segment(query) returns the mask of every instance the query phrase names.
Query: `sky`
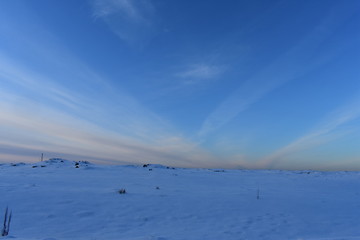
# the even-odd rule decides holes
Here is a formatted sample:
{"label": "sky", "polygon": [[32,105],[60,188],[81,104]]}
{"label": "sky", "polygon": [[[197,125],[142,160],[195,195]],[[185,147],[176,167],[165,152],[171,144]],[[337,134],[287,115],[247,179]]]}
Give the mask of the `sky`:
{"label": "sky", "polygon": [[38,162],[43,152],[45,159],[57,157],[73,160],[85,160],[107,164],[135,164],[152,163],[183,167],[220,168],[275,169],[360,170],[360,2],[356,0],[298,0],[294,1],[278,0],[199,0],[195,1],[173,0],[63,0],[59,1],[37,0],[1,0],[0,5],[0,162]]}

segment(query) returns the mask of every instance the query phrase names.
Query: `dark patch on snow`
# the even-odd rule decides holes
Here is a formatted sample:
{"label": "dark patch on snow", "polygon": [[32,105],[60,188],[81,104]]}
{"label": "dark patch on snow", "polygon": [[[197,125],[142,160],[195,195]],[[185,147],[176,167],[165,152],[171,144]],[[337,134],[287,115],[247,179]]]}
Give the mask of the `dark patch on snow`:
{"label": "dark patch on snow", "polygon": [[11,163],[10,165],[15,167],[18,166],[22,166],[27,165],[25,163],[21,162],[19,163]]}
{"label": "dark patch on snow", "polygon": [[143,167],[150,167],[154,169],[154,168],[157,169],[171,169],[175,170],[177,168],[162,165],[160,164],[144,164]]}
{"label": "dark patch on snow", "polygon": [[125,189],[121,189],[117,191],[119,192],[117,193],[122,194],[126,194],[126,190]]}

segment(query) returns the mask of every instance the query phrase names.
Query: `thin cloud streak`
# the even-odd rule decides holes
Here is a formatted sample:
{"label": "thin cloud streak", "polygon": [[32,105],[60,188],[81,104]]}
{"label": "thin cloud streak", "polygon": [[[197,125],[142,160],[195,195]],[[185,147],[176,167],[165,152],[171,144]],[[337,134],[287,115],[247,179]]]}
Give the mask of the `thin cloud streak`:
{"label": "thin cloud streak", "polygon": [[17,64],[12,63],[11,59],[7,58],[0,54],[0,75],[2,78],[2,80],[16,86],[19,88],[33,92],[35,96],[41,96],[44,100],[56,102],[60,104],[64,105],[70,108],[75,108],[82,107],[79,102],[74,96],[76,95],[71,95],[64,90],[65,89],[48,78],[39,75],[35,73],[29,71],[25,69]]}
{"label": "thin cloud streak", "polygon": [[[121,134],[126,134],[152,142],[159,138],[166,135],[167,130],[161,128],[169,126],[157,116],[141,106],[132,98],[123,94],[117,94],[115,99],[110,99],[115,106],[109,110],[103,110],[110,103],[105,99],[90,99],[78,94],[76,95],[71,93],[71,90],[61,87],[53,83],[47,78],[22,70],[22,67],[18,65],[11,65],[9,60],[1,58],[2,64],[0,68],[0,75],[4,77],[3,80],[15,85],[19,85],[24,89],[31,92],[30,96],[26,97],[15,93],[11,94],[12,88],[5,88],[1,89],[2,93],[0,97],[3,103],[11,103],[10,109],[16,109],[16,105],[21,106],[27,106],[35,112],[49,112],[46,106],[42,106],[41,102],[46,102],[49,104],[57,103],[61,113],[74,112],[78,115],[92,119],[99,118],[98,122],[108,121],[108,125],[111,125],[110,129]],[[110,91],[104,95],[108,98],[112,95]],[[112,119],[117,124],[112,125],[112,122],[106,119]],[[119,120],[114,116],[122,116]],[[62,120],[62,115],[57,118]],[[3,117],[7,116],[3,111]]]}
{"label": "thin cloud streak", "polygon": [[273,167],[277,162],[282,161],[285,157],[290,155],[307,149],[312,148],[336,139],[339,137],[343,136],[343,134],[339,134],[335,131],[342,126],[355,120],[360,117],[360,99],[358,96],[352,103],[332,113],[330,118],[324,122],[315,130],[303,136],[282,148],[269,155],[265,157],[261,160],[256,163],[257,166],[266,167]]}
{"label": "thin cloud streak", "polygon": [[103,17],[101,18],[107,17],[114,14],[121,14],[123,18],[126,18],[130,20],[140,22],[145,20],[141,14],[140,15],[139,9],[135,8],[134,1],[130,0],[94,0],[93,2],[94,14],[95,17]]}
{"label": "thin cloud streak", "polygon": [[220,128],[228,123],[242,112],[249,108],[253,104],[265,97],[270,92],[280,87],[286,83],[302,76],[328,62],[341,50],[335,49],[333,55],[329,55],[327,59],[315,59],[309,62],[310,56],[305,53],[307,52],[311,53],[313,48],[314,50],[344,22],[353,15],[357,11],[354,9],[345,9],[346,12],[339,16],[334,6],[333,11],[328,14],[328,17],[323,19],[311,32],[298,42],[299,43],[280,56],[269,65],[247,80],[236,90],[231,94],[210,113],[203,123],[198,133],[198,137],[202,138]]}
{"label": "thin cloud streak", "polygon": [[183,71],[176,74],[176,76],[186,79],[186,84],[193,84],[198,83],[204,80],[205,79],[212,79],[217,77],[222,73],[224,72],[224,67],[217,66],[206,64],[196,64],[189,67],[188,68],[188,69]]}
{"label": "thin cloud streak", "polygon": [[[206,165],[207,154],[190,143],[186,143],[183,139],[171,137],[155,138],[153,142],[143,142],[137,139],[122,136],[121,134],[107,131],[82,119],[78,119],[61,112],[55,110],[49,109],[45,106],[39,106],[45,114],[38,114],[34,108],[28,108],[33,104],[23,104],[17,107],[1,103],[0,106],[1,111],[0,120],[1,139],[0,144],[18,151],[27,150],[42,152],[50,152],[78,156],[88,157],[99,161],[106,160],[139,163],[150,162],[155,163],[168,164],[186,167]],[[21,153],[18,159],[21,161]]]}
{"label": "thin cloud streak", "polygon": [[129,44],[136,45],[142,45],[151,39],[154,31],[155,9],[150,0],[137,0],[139,1],[131,0],[92,0],[91,4],[93,8],[93,14],[95,18],[103,20],[114,33],[121,39]]}
{"label": "thin cloud streak", "polygon": [[[174,165],[183,166],[191,166],[190,156],[192,151],[197,152],[195,148],[181,139],[174,140],[172,130],[166,129],[166,124],[158,117],[136,104],[130,97],[120,98],[122,104],[128,107],[115,109],[116,116],[121,116],[122,127],[110,126],[108,130],[101,129],[95,124],[80,118],[71,117],[67,112],[69,111],[67,102],[57,101],[64,106],[59,109],[48,106],[49,101],[64,100],[64,96],[71,97],[71,102],[76,108],[77,114],[89,119],[96,118],[97,109],[106,102],[92,105],[92,101],[82,101],[86,98],[78,97],[73,97],[64,89],[60,91],[58,86],[50,86],[36,74],[36,82],[29,72],[23,74],[20,66],[7,68],[3,64],[0,72],[4,75],[11,76],[11,82],[32,90],[32,95],[28,97],[22,96],[17,93],[11,93],[11,89],[2,88],[0,109],[1,113],[0,120],[2,139],[1,143],[21,149],[28,148],[42,152],[44,148],[48,151],[78,155],[88,156],[92,158],[116,160],[123,159],[139,163],[146,161],[162,163],[175,161]],[[103,120],[107,119],[112,112],[104,113]],[[82,110],[83,107],[92,108],[90,113]],[[127,111],[129,106],[132,107],[131,112]],[[55,89],[54,92],[48,92],[49,89]],[[31,100],[34,96],[40,100]],[[163,122],[164,126],[158,127]],[[147,155],[147,161],[143,157]]]}
{"label": "thin cloud streak", "polygon": [[[0,55],[0,73],[4,82],[12,86],[7,87],[4,85],[2,89],[3,93],[1,97],[4,102],[12,102],[21,105],[30,102],[34,102],[29,108],[39,106],[45,102],[49,105],[56,107],[64,112],[72,113],[85,118],[91,116],[90,119],[95,123],[101,124],[105,122],[111,130],[138,137],[150,140],[151,134],[164,132],[166,128],[171,128],[168,124],[155,114],[145,108],[133,98],[120,90],[115,91],[111,88],[106,87],[102,90],[103,84],[97,84],[98,81],[92,81],[91,75],[84,75],[84,78],[80,79],[83,83],[86,81],[91,88],[98,91],[96,97],[86,91],[81,94],[76,93],[76,87],[67,88],[56,83],[51,78],[42,76],[27,70],[22,66]],[[19,92],[26,92],[27,95],[19,95]],[[11,88],[15,86],[17,90],[14,92]],[[107,86],[107,81],[103,80],[105,86]],[[112,108],[105,107],[111,104]],[[79,72],[83,69],[79,67]],[[71,61],[70,55],[68,60]]]}

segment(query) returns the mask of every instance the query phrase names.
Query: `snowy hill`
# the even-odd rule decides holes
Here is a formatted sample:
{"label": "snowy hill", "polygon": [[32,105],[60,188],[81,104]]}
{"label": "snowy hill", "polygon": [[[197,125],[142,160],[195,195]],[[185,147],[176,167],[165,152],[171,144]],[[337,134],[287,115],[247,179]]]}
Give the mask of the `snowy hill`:
{"label": "snowy hill", "polygon": [[[54,159],[34,164],[0,164],[0,220],[7,206],[13,211],[9,235],[0,239],[38,239],[42,240],[85,239],[166,240],[204,239],[208,240],[271,239],[277,240],[286,239],[360,239],[360,172],[270,171],[189,169],[180,169],[157,165],[131,166],[106,166],[96,165],[86,162],[74,162],[61,159]],[[126,194],[120,194],[119,189],[125,189]]]}

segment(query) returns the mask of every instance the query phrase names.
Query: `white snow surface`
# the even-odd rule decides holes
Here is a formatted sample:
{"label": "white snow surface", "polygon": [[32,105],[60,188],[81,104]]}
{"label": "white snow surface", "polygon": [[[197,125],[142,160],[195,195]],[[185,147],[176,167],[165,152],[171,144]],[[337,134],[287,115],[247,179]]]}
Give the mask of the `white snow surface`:
{"label": "white snow surface", "polygon": [[[265,170],[229,170],[168,168],[160,165],[136,166],[104,166],[81,162],[76,166],[76,162],[59,159],[55,159],[33,164],[0,164],[0,231],[6,206],[13,212],[9,235],[0,239],[32,239],[47,240],[78,239],[173,240],[220,240],[261,239],[288,240],[360,239],[360,173],[356,172],[275,171]],[[119,189],[126,189],[126,194],[119,194]]]}

